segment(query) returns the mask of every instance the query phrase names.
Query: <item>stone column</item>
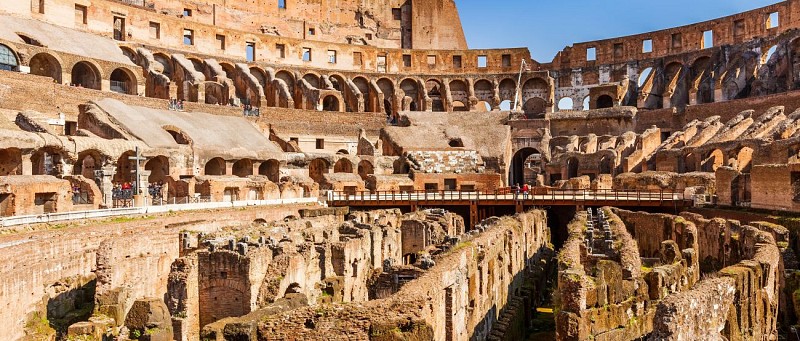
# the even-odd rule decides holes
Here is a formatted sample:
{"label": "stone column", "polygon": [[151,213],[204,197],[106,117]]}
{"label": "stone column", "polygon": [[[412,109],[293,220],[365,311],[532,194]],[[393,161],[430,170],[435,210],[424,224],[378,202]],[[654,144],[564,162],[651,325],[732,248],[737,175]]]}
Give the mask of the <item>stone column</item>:
{"label": "stone column", "polygon": [[112,194],[113,186],[113,178],[115,174],[116,167],[112,166],[106,166],[101,169],[101,175],[99,179],[99,188],[102,194],[103,203],[107,208],[113,207],[113,192]]}
{"label": "stone column", "polygon": [[[21,165],[22,175],[33,175],[33,167],[31,157],[32,159],[32,154],[22,154],[21,157]],[[42,158],[44,157],[43,155]]]}

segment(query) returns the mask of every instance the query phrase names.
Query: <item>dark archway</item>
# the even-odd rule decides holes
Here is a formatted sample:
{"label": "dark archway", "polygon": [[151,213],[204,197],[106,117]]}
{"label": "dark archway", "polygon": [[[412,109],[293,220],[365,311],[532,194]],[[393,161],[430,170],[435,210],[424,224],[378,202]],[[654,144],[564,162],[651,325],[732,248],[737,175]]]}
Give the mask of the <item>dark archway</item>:
{"label": "dark archway", "polygon": [[600,163],[599,172],[601,174],[613,174],[614,167],[612,158],[609,156],[603,156],[601,159]]}
{"label": "dark archway", "polygon": [[335,163],[334,168],[334,173],[353,173],[353,165],[351,161],[347,159],[343,158],[342,158]]}
{"label": "dark archway", "polygon": [[323,100],[323,111],[337,112],[341,111],[340,104],[340,103],[337,97],[332,95],[328,95],[330,96],[326,96]]}
{"label": "dark archway", "polygon": [[542,152],[534,148],[523,148],[515,153],[512,159],[512,165],[510,170],[509,179],[511,185],[528,183],[530,185],[536,185],[537,176],[541,173]]}
{"label": "dark archway", "polygon": [[204,168],[204,175],[226,175],[226,165],[225,161],[221,158],[217,157],[212,159],[207,162]]}
{"label": "dark archway", "polygon": [[62,82],[62,67],[58,60],[53,56],[47,53],[38,53],[31,58],[29,65],[31,74],[53,78],[56,83],[61,84]]}
{"label": "dark archway", "polygon": [[32,175],[50,175],[57,176],[62,173],[61,165],[63,157],[60,151],[51,147],[45,147],[34,152],[31,158],[32,164]]}
{"label": "dark archway", "polygon": [[169,164],[169,160],[166,156],[160,155],[150,160],[145,164],[144,169],[151,172],[148,178],[148,183],[163,182],[170,176]]}
{"label": "dark archway", "polygon": [[101,89],[101,80],[100,73],[95,66],[88,62],[83,61],[76,64],[73,66],[71,74],[71,83],[75,86],[92,89],[99,90]]}
{"label": "dark archway", "polygon": [[280,179],[280,161],[273,159],[263,162],[259,167],[259,175],[265,176],[271,181],[275,183],[279,183]]}
{"label": "dark archway", "polygon": [[309,175],[312,179],[318,183],[322,181],[325,174],[328,174],[330,166],[329,162],[327,160],[318,158],[313,160],[309,165]]}
{"label": "dark archway", "polygon": [[597,109],[608,108],[612,108],[614,105],[614,101],[612,97],[608,95],[602,95],[600,96],[599,96],[596,102],[596,107]]}
{"label": "dark archway", "polygon": [[578,159],[573,157],[574,158],[569,158],[566,165],[567,171],[567,179],[570,179],[578,177],[579,162]]}
{"label": "dark archway", "polygon": [[232,174],[239,177],[245,177],[253,175],[253,164],[252,160],[248,159],[242,159],[235,162],[232,166]]}
{"label": "dark archway", "polygon": [[372,163],[366,160],[363,160],[359,162],[358,167],[358,173],[360,177],[364,180],[366,180],[366,179],[369,175],[374,174],[374,167]]}
{"label": "dark archway", "polygon": [[119,68],[113,71],[110,78],[110,91],[124,94],[137,95],[137,90],[135,78],[131,72],[125,69]]}

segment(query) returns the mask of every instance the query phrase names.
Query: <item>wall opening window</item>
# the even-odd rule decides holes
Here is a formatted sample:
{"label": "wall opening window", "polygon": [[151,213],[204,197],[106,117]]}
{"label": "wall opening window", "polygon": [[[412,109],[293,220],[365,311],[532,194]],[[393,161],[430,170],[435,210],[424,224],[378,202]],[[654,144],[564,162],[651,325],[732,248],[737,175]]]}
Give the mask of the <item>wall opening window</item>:
{"label": "wall opening window", "polygon": [[249,62],[254,62],[256,59],[256,46],[255,42],[247,42],[246,45],[246,60]]}
{"label": "wall opening window", "polygon": [[188,29],[184,29],[183,37],[183,41],[184,45],[188,45],[189,46],[194,45],[194,34],[193,30]]}
{"label": "wall opening window", "polygon": [[336,64],[337,62],[337,52],[334,50],[329,50],[327,51],[328,55],[328,62],[331,64]]}
{"label": "wall opening window", "polygon": [[412,60],[411,55],[407,54],[404,54],[402,57],[404,67],[411,67],[412,65]]}
{"label": "wall opening window", "polygon": [[673,33],[671,37],[671,44],[672,48],[681,48],[682,46],[682,34],[680,33]]}
{"label": "wall opening window", "polygon": [[400,8],[393,8],[392,11],[393,19],[396,20],[401,20],[402,18],[402,12]]}
{"label": "wall opening window", "polygon": [[502,55],[502,67],[511,67],[511,55],[509,54],[506,54]]}
{"label": "wall opening window", "polygon": [[487,56],[483,55],[477,57],[478,68],[486,68],[488,65],[488,60]]}
{"label": "wall opening window", "polygon": [[0,44],[0,70],[13,71],[18,71],[18,61],[16,56],[11,50],[11,49],[4,45]]}
{"label": "wall opening window", "polygon": [[436,64],[436,55],[428,55],[427,58],[427,64],[430,66],[435,66]]}
{"label": "wall opening window", "polygon": [[308,28],[307,33],[308,36],[314,36],[316,32],[315,28]]}
{"label": "wall opening window", "polygon": [[377,57],[377,72],[383,73],[387,72],[387,59],[386,55],[380,55],[378,56]]}
{"label": "wall opening window", "polygon": [[768,29],[777,28],[779,25],[779,12],[773,12],[768,15],[766,21],[766,28]]}
{"label": "wall opening window", "polygon": [[286,9],[287,7],[286,0],[278,0],[278,8],[281,9]]}
{"label": "wall opening window", "polygon": [[457,69],[461,69],[462,67],[462,56],[458,55],[454,55],[456,56],[453,56],[453,68]]}
{"label": "wall opening window", "polygon": [[653,52],[653,43],[652,39],[644,39],[642,43],[642,52],[645,53],[649,53]]}
{"label": "wall opening window", "polygon": [[113,38],[116,40],[120,41],[124,41],[125,39],[126,31],[125,22],[125,18],[115,16],[114,18],[113,25]]}
{"label": "wall opening window", "polygon": [[187,8],[184,8],[183,11],[183,17],[191,17],[192,15],[192,10]]}
{"label": "wall opening window", "polygon": [[595,47],[591,47],[586,49],[586,57],[587,61],[595,61],[596,59],[596,49]]}
{"label": "wall opening window", "polygon": [[740,20],[735,20],[733,26],[733,33],[734,37],[742,37],[746,32],[746,27],[745,20],[743,19],[738,19]]}
{"label": "wall opening window", "polygon": [[39,4],[38,13],[43,14],[45,13],[45,0],[38,0],[38,6]]}
{"label": "wall opening window", "polygon": [[160,30],[161,26],[160,23],[152,22],[150,22],[149,25],[150,38],[153,39],[160,39]]}
{"label": "wall opening window", "polygon": [[282,59],[285,58],[285,45],[283,44],[276,44],[276,53],[278,56],[278,57]]}
{"label": "wall opening window", "polygon": [[325,143],[324,139],[316,139],[316,149],[324,149],[325,147]]}
{"label": "wall opening window", "polygon": [[217,42],[217,46],[219,50],[225,50],[226,48],[226,40],[224,35],[221,35],[217,34],[215,38],[216,42]]}
{"label": "wall opening window", "polygon": [[306,62],[310,62],[312,59],[312,53],[310,48],[303,48],[302,51],[302,60]]}
{"label": "wall opening window", "polygon": [[706,48],[710,48],[714,46],[714,37],[713,30],[708,30],[703,32],[703,35],[701,43],[701,48],[705,49]]}
{"label": "wall opening window", "polygon": [[75,7],[75,23],[78,25],[86,25],[87,23],[87,7],[85,6],[76,4]]}
{"label": "wall opening window", "polygon": [[624,47],[623,43],[615,43],[613,47],[613,54],[614,58],[620,59],[618,58],[623,58],[624,52]]}
{"label": "wall opening window", "polygon": [[353,62],[354,66],[359,66],[363,65],[363,60],[362,53],[360,52],[354,52],[353,55]]}

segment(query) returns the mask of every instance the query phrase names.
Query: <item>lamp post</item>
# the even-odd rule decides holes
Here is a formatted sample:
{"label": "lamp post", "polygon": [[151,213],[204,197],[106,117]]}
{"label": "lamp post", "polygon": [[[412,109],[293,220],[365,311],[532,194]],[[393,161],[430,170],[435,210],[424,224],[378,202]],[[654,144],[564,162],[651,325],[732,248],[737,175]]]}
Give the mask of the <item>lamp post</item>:
{"label": "lamp post", "polygon": [[518,81],[516,85],[515,96],[514,105],[512,110],[517,110],[518,103],[520,95],[521,80],[522,74],[526,67],[526,62],[524,58],[523,58],[521,62],[521,65],[518,77]]}

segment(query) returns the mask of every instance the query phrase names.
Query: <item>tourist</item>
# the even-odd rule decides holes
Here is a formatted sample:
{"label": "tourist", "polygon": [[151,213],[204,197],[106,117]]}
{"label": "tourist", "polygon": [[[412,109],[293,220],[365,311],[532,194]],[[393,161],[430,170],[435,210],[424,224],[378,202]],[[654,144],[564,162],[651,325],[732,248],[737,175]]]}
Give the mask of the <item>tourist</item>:
{"label": "tourist", "polygon": [[522,189],[523,197],[526,201],[527,199],[529,190],[530,190],[528,183],[524,183]]}
{"label": "tourist", "polygon": [[514,200],[517,200],[519,195],[520,189],[520,187],[518,183],[513,186],[514,196]]}

